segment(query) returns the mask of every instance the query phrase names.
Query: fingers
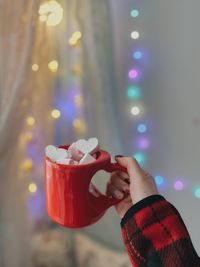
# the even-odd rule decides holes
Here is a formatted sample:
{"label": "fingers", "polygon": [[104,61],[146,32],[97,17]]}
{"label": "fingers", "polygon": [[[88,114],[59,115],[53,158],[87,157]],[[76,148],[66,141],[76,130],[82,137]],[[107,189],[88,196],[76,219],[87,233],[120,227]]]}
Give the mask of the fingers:
{"label": "fingers", "polygon": [[[127,169],[127,172],[130,177],[130,194],[132,201],[133,205],[134,204],[148,196],[156,194],[158,194],[158,191],[154,180],[150,173],[149,173],[145,170],[143,170],[135,159],[130,157],[116,157],[116,162],[117,160],[118,164]],[[116,181],[113,181],[116,187],[121,186],[122,186],[122,184],[115,180]]]}
{"label": "fingers", "polygon": [[131,180],[134,176],[135,179],[139,178],[143,175],[143,171],[139,164],[138,163],[134,158],[130,157],[117,157],[115,158],[116,160],[121,166],[126,168],[128,173],[130,177]]}
{"label": "fingers", "polygon": [[128,175],[126,173],[120,172],[116,172],[111,174],[110,182],[107,185],[107,194],[120,199],[124,197],[124,192],[127,193],[129,193],[129,185],[125,180],[125,179],[129,179]]}
{"label": "fingers", "polygon": [[107,185],[107,189],[106,193],[108,196],[112,196],[116,198],[121,199],[124,197],[124,194],[116,187],[111,183],[108,183]]}
{"label": "fingers", "polygon": [[129,191],[129,186],[127,182],[125,181],[129,179],[129,178],[127,174],[122,172],[119,172],[111,174],[111,183],[118,189],[122,191]]}

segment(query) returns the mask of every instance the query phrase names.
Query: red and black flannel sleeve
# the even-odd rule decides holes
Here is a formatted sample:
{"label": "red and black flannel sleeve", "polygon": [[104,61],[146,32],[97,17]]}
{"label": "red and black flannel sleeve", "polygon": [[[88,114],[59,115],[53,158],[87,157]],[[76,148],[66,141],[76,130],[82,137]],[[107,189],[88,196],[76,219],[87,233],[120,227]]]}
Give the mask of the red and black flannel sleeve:
{"label": "red and black flannel sleeve", "polygon": [[200,260],[194,248],[185,225],[179,213],[174,206],[167,201],[161,195],[153,195],[142,200],[131,207],[126,213],[121,222],[122,231],[122,235],[125,245],[127,251],[133,267],[200,267]]}

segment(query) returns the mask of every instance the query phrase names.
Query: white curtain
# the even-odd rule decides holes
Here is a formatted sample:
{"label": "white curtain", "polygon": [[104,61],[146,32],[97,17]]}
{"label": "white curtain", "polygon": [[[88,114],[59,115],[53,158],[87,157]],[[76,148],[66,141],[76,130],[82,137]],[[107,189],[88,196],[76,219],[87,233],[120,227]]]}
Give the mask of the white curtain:
{"label": "white curtain", "polygon": [[[41,137],[40,145],[48,140],[52,134],[51,129],[51,122],[46,114],[49,108],[51,101],[51,77],[48,77],[47,65],[52,56],[52,51],[50,35],[45,27],[38,22],[38,12],[39,0],[20,0],[16,1],[6,0],[0,0],[0,23],[1,27],[0,38],[0,73],[1,77],[0,82],[0,182],[1,180],[0,192],[0,266],[5,267],[13,267],[30,266],[30,235],[32,226],[27,214],[26,206],[28,191],[28,181],[24,173],[20,171],[20,166],[25,156],[26,141],[23,137],[23,129],[27,130],[24,121],[29,113],[35,116],[36,122],[40,119],[37,128],[40,129]],[[36,73],[32,71],[31,65],[36,61],[40,66],[40,71]]]}
{"label": "white curtain", "polygon": [[[0,267],[12,267],[31,266],[31,236],[34,224],[27,212],[27,201],[30,196],[28,192],[28,185],[32,178],[36,178],[39,185],[43,184],[43,153],[45,145],[52,143],[58,144],[68,143],[81,137],[88,137],[97,136],[103,148],[109,151],[113,155],[122,151],[117,120],[118,113],[116,97],[113,93],[115,89],[112,36],[110,18],[109,2],[105,0],[101,1],[94,0],[76,1],[59,1],[64,9],[64,18],[59,28],[47,27],[45,23],[41,23],[38,19],[39,0],[19,0],[15,2],[8,0],[0,0],[0,23],[1,27],[0,42],[0,76],[0,180],[1,178],[0,195]],[[119,221],[114,210],[110,210],[99,223],[83,231],[97,241],[114,248],[123,248],[121,237]],[[73,128],[72,119],[69,115],[72,111],[71,106],[67,107],[67,97],[73,87],[78,88],[78,92],[83,96],[84,104],[82,108],[77,111],[73,120],[77,116],[85,121],[87,131],[79,133]],[[26,131],[31,131],[36,142],[37,160],[30,175],[21,169],[21,164],[26,157],[27,142],[25,137]],[[80,30],[83,35],[81,49],[72,51],[67,44],[70,36],[76,30]],[[64,116],[54,125],[50,113],[53,107],[59,107],[59,95],[62,100],[63,106],[67,111],[67,120]],[[55,59],[59,60],[59,70],[57,74],[50,73],[47,66],[50,61]],[[82,75],[78,77],[72,77],[72,68],[78,64],[82,67]],[[29,115],[35,117],[35,124],[30,130],[26,123],[26,119]],[[32,71],[32,66],[35,62],[39,67],[39,71]],[[53,82],[55,77],[57,81],[53,92]],[[99,176],[99,186],[101,181]]]}

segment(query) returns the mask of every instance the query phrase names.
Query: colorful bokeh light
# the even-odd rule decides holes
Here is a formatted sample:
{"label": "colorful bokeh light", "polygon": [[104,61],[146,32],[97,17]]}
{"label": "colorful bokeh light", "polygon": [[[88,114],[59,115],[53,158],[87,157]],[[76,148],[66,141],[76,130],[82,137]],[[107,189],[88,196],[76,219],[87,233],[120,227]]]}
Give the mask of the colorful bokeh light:
{"label": "colorful bokeh light", "polygon": [[131,100],[136,100],[140,98],[141,96],[141,91],[139,87],[135,86],[130,86],[129,88],[128,86],[127,93],[127,97]]}
{"label": "colorful bokeh light", "polygon": [[165,180],[164,177],[163,177],[159,175],[156,175],[158,176],[154,176],[156,177],[154,178],[157,186],[161,186],[164,185]]}
{"label": "colorful bokeh light", "polygon": [[146,137],[141,137],[138,141],[138,147],[142,149],[148,149],[150,144],[149,139]]}
{"label": "colorful bokeh light", "polygon": [[134,9],[130,12],[131,16],[131,17],[135,18],[139,16],[139,11],[136,9]]}
{"label": "colorful bokeh light", "polygon": [[137,128],[138,132],[141,133],[145,133],[147,130],[147,126],[144,124],[139,124]]}
{"label": "colorful bokeh light", "polygon": [[145,160],[145,155],[142,153],[136,153],[132,156],[138,161],[139,164],[143,165],[144,164],[146,159]]}
{"label": "colorful bokeh light", "polygon": [[139,51],[135,51],[133,54],[133,58],[137,60],[141,59],[143,55],[141,54],[143,53]]}
{"label": "colorful bokeh light", "polygon": [[130,79],[136,79],[138,76],[138,71],[136,69],[132,69],[130,70],[128,75]]}
{"label": "colorful bokeh light", "polygon": [[182,191],[184,189],[184,185],[183,181],[179,180],[178,180],[174,182],[174,189],[177,191]]}
{"label": "colorful bokeh light", "polygon": [[200,187],[199,187],[195,189],[194,193],[195,197],[200,199]]}

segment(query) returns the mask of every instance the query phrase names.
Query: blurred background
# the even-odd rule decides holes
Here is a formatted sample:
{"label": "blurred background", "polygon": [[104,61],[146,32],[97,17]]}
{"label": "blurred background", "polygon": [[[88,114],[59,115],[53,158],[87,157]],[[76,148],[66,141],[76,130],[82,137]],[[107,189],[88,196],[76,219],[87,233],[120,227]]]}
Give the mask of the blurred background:
{"label": "blurred background", "polygon": [[[126,267],[130,265],[121,237],[120,221],[112,207],[102,219],[92,226],[78,230],[65,229],[54,224],[47,216],[45,202],[43,160],[45,146],[51,144],[58,145],[70,143],[80,138],[97,137],[102,148],[110,152],[112,156],[121,154],[135,157],[145,169],[152,173],[161,193],[178,208],[189,231],[196,250],[200,253],[200,216],[200,171],[199,166],[200,152],[200,101],[200,53],[199,12],[200,4],[198,0],[187,1],[131,0],[82,0],[41,1],[37,0],[0,0],[0,23],[1,27],[0,44],[0,176],[0,267],[7,267],[103,267]],[[103,190],[109,176],[99,172],[94,182]]]}

